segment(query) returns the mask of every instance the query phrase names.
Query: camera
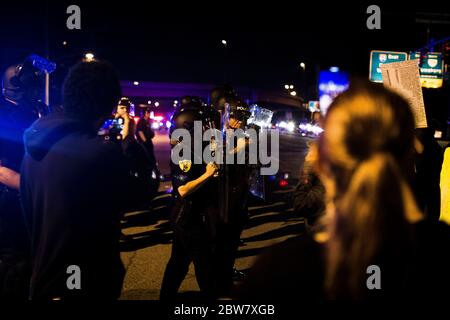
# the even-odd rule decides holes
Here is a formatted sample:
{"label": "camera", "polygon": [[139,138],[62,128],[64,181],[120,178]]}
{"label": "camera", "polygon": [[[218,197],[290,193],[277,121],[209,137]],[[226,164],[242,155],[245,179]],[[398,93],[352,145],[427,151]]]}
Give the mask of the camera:
{"label": "camera", "polygon": [[119,118],[115,118],[106,120],[101,127],[98,132],[98,135],[102,137],[106,140],[115,141],[121,141],[122,139],[122,135],[121,133],[123,129],[124,125],[124,119],[120,117]]}

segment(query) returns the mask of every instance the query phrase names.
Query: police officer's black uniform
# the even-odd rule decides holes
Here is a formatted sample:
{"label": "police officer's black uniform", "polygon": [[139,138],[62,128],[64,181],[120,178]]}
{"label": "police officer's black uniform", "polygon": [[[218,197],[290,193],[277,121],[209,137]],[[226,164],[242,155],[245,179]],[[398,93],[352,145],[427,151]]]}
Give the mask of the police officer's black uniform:
{"label": "police officer's black uniform", "polygon": [[[248,164],[248,148],[246,148],[245,153],[246,160],[245,164],[227,164],[227,176],[228,182],[227,186],[228,198],[228,208],[226,221],[219,221],[218,226],[217,242],[215,255],[216,265],[217,288],[219,295],[228,295],[233,286],[233,268],[237,254],[240,241],[240,237],[243,230],[248,219],[248,205],[247,205],[250,186],[249,183],[253,166]],[[248,106],[238,98],[228,97],[227,102],[230,106],[230,117],[246,122],[250,114]]]}
{"label": "police officer's black uniform", "polygon": [[[190,263],[194,263],[196,278],[204,298],[210,299],[215,297],[216,289],[214,267],[214,258],[218,194],[217,179],[211,178],[196,190],[183,198],[178,194],[178,188],[198,178],[205,173],[206,164],[195,164],[195,159],[201,157],[192,151],[190,154],[183,154],[183,159],[178,163],[171,163],[171,170],[173,189],[173,195],[176,200],[172,215],[174,234],[171,257],[165,271],[160,296],[160,300],[173,300],[176,296],[178,290],[188,271]],[[205,124],[205,118],[204,107],[198,103],[191,101],[181,107],[174,116],[172,129],[183,128],[193,131],[193,120],[201,121]]]}

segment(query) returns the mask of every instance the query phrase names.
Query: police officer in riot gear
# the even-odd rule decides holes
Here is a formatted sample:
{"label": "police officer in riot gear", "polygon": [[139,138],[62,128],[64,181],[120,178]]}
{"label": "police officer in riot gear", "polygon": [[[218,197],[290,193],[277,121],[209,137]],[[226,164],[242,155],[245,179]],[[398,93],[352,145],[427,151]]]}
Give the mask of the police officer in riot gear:
{"label": "police officer in riot gear", "polygon": [[[241,273],[240,277],[245,276],[240,272],[233,268],[240,242],[240,237],[248,218],[248,210],[247,203],[250,186],[249,185],[250,177],[253,167],[248,162],[248,150],[247,146],[251,143],[249,138],[245,136],[237,136],[237,143],[231,152],[237,154],[244,151],[245,159],[245,163],[226,164],[227,180],[228,181],[226,191],[228,194],[227,215],[226,219],[222,219],[218,226],[216,254],[216,271],[218,291],[220,295],[228,295],[231,291],[236,273]],[[245,129],[250,113],[248,105],[238,97],[227,97],[226,102],[229,112],[229,118],[227,127],[232,130]]]}
{"label": "police officer in riot gear", "polygon": [[215,241],[217,209],[217,181],[215,177],[218,167],[212,163],[205,164],[202,160],[202,155],[196,153],[193,147],[194,127],[195,120],[201,122],[203,130],[207,128],[209,122],[206,115],[205,108],[199,100],[190,98],[185,100],[173,116],[171,130],[171,141],[172,149],[175,145],[187,143],[173,138],[173,130],[178,129],[186,129],[192,137],[190,145],[183,145],[187,151],[182,153],[182,159],[175,163],[171,162],[171,173],[175,203],[172,214],[172,222],[174,230],[174,237],[172,245],[172,254],[165,271],[160,294],[160,299],[165,301],[175,299],[179,288],[187,273],[190,262],[194,263],[197,281],[204,298],[213,299],[216,295],[216,280],[214,266]]}
{"label": "police officer in riot gear", "polygon": [[[243,182],[248,183],[248,178],[252,170],[250,166],[240,166],[236,167],[228,166],[223,170],[221,185],[222,202],[218,207],[225,208],[226,214],[221,218],[227,222],[222,225],[224,230],[221,244],[223,249],[218,251],[218,258],[220,262],[218,263],[219,273],[219,287],[222,287],[221,292],[228,293],[232,283],[231,279],[238,280],[245,278],[245,274],[233,267],[235,258],[240,241],[240,236],[247,216],[247,210],[245,209],[238,214],[234,214],[232,204],[236,198],[239,199],[239,193],[233,194],[232,190],[240,190],[235,187]],[[210,94],[210,100],[212,107],[220,113],[222,119],[221,131],[224,125],[229,127],[229,124],[224,124],[223,116],[227,105],[230,109],[229,119],[232,123],[232,126],[237,125],[234,129],[242,128],[246,126],[246,121],[249,117],[250,113],[248,105],[239,98],[233,88],[228,85],[222,85],[214,88]],[[226,221],[231,214],[233,221],[229,222]],[[238,175],[246,173],[244,180]],[[236,217],[244,217],[245,219],[233,219]],[[240,193],[246,197],[248,192]],[[249,190],[248,186],[241,190]],[[230,269],[226,269],[230,264],[232,262]],[[234,235],[227,236],[227,232]],[[223,258],[228,262],[224,263]],[[237,244],[233,239],[237,239]],[[219,209],[220,212],[225,211]]]}
{"label": "police officer in riot gear", "polygon": [[224,109],[225,104],[227,101],[227,99],[231,98],[236,97],[236,94],[234,90],[231,86],[227,85],[222,85],[214,88],[213,89],[210,94],[210,103],[215,109],[219,111],[223,111]]}
{"label": "police officer in riot gear", "polygon": [[41,71],[33,65],[32,61],[28,59],[22,64],[9,67],[3,75],[2,84],[2,92],[3,100],[0,104],[0,298],[17,299],[27,299],[30,274],[30,244],[28,234],[21,210],[19,199],[20,175],[20,167],[24,153],[23,136],[24,131],[36,120],[48,112],[48,108],[40,101],[43,91],[42,80],[40,76]]}

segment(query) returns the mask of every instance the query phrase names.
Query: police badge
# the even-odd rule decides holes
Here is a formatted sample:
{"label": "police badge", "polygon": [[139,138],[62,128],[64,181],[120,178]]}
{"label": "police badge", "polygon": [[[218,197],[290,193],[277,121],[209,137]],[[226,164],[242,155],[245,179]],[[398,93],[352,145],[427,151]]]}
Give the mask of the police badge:
{"label": "police badge", "polygon": [[179,166],[181,170],[185,173],[186,173],[191,169],[192,161],[190,160],[182,160],[180,161],[179,162]]}

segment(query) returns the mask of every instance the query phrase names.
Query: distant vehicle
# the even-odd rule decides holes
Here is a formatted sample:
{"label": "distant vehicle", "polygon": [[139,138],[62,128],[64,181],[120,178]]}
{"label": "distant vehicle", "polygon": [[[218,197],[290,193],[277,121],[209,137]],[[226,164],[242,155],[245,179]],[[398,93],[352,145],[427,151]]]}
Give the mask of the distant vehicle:
{"label": "distant vehicle", "polygon": [[278,129],[282,132],[293,133],[299,133],[299,124],[304,123],[308,121],[305,117],[305,113],[297,110],[278,110],[280,111],[275,111],[272,120],[272,128]]}
{"label": "distant vehicle", "polygon": [[270,202],[284,200],[290,200],[291,194],[298,182],[298,179],[294,178],[290,172],[280,172],[275,175],[265,177],[265,193],[264,198],[265,202]]}
{"label": "distant vehicle", "polygon": [[152,129],[156,132],[157,131],[163,131],[170,128],[170,121],[163,115],[157,114],[153,114],[155,113],[151,112],[150,117],[150,125]]}
{"label": "distant vehicle", "polygon": [[292,133],[297,132],[297,130],[296,123],[293,121],[281,121],[275,124],[275,128],[277,128],[282,131],[286,131]]}
{"label": "distant vehicle", "polygon": [[323,131],[323,129],[319,126],[317,124],[309,123],[301,123],[299,126],[299,131],[301,135],[305,137],[305,136],[313,138],[317,138]]}

